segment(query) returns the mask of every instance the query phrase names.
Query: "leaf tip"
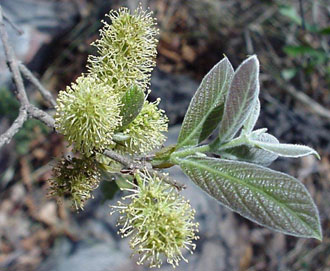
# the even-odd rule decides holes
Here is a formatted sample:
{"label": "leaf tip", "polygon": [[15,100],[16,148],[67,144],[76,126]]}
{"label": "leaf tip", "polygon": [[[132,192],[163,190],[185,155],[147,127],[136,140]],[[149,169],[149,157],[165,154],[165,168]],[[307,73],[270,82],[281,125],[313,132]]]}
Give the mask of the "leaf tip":
{"label": "leaf tip", "polygon": [[259,67],[259,62],[258,58],[256,54],[250,56],[244,61],[252,61],[255,62]]}
{"label": "leaf tip", "polygon": [[321,157],[317,151],[313,151],[315,152],[313,153],[318,160],[321,160]]}
{"label": "leaf tip", "polygon": [[321,228],[319,228],[318,231],[313,234],[312,238],[314,238],[321,242],[323,241],[323,237]]}

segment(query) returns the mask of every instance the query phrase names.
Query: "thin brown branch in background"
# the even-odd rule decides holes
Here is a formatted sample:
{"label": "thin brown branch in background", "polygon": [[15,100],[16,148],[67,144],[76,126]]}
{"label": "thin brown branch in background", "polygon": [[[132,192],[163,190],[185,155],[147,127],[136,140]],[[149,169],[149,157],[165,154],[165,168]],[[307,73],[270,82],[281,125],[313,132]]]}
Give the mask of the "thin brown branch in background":
{"label": "thin brown branch in background", "polygon": [[26,91],[19,67],[19,64],[15,56],[13,49],[9,43],[8,34],[5,27],[4,20],[4,16],[2,11],[2,7],[0,5],[0,36],[3,46],[7,63],[10,70],[11,71],[16,88],[15,93],[17,98],[21,105],[20,112],[18,117],[11,126],[5,133],[0,136],[0,147],[6,143],[8,143],[13,136],[17,133],[29,116],[33,117],[40,120],[50,127],[54,128],[54,121],[52,117],[45,112],[41,110],[30,104],[27,96]]}
{"label": "thin brown branch in background", "polygon": [[55,121],[52,116],[49,115],[49,114],[42,110],[31,104],[28,107],[28,112],[30,116],[35,118],[41,121],[50,128],[54,129],[55,127]]}
{"label": "thin brown branch in background", "polygon": [[9,43],[8,34],[6,30],[5,25],[3,19],[2,7],[0,5],[0,34],[4,49],[5,53],[6,60],[13,77],[14,82],[17,88],[15,93],[16,93],[17,98],[20,102],[22,106],[23,105],[27,106],[29,103],[26,93],[22,78],[19,70],[18,63],[13,50]]}
{"label": "thin brown branch in background", "polygon": [[3,14],[3,17],[11,26],[18,34],[19,35],[25,34],[24,33],[24,31],[22,30],[9,18],[8,17],[6,14]]}
{"label": "thin brown branch in background", "polygon": [[56,105],[56,102],[50,91],[45,88],[35,76],[24,64],[20,63],[19,62],[19,67],[21,72],[26,79],[28,80],[38,89],[42,96],[46,101],[50,102],[50,103],[54,109]]}
{"label": "thin brown branch in background", "polygon": [[329,110],[318,103],[307,95],[301,91],[297,91],[295,87],[286,82],[281,78],[281,79],[275,76],[274,75],[275,80],[279,86],[281,86],[282,89],[289,94],[299,102],[306,106],[310,111],[320,116],[325,118],[330,119],[330,110]]}
{"label": "thin brown branch in background", "polygon": [[19,114],[15,121],[14,121],[9,129],[4,133],[0,136],[0,148],[5,144],[7,144],[11,141],[14,136],[20,129],[23,125],[26,120],[27,120],[28,116],[27,110],[26,108],[22,106],[19,111]]}

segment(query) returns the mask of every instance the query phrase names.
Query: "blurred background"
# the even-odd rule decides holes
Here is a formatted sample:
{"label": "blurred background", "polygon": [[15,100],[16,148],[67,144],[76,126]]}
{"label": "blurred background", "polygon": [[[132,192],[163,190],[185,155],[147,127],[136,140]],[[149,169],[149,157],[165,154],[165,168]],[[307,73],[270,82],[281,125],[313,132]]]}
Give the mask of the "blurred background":
{"label": "blurred background", "polygon": [[[161,106],[166,110],[170,120],[168,144],[175,143],[188,104],[199,83],[208,70],[226,54],[235,68],[249,55],[257,54],[261,64],[261,116],[256,126],[265,127],[283,142],[306,144],[316,149],[323,158],[319,161],[312,156],[296,159],[278,159],[271,167],[295,176],[305,184],[319,208],[324,234],[324,242],[287,236],[258,226],[221,206],[198,189],[177,169],[170,169],[174,177],[189,186],[184,192],[197,212],[196,218],[200,224],[200,235],[194,255],[187,255],[190,264],[182,262],[176,270],[241,271],[275,271],[330,270],[330,97],[329,93],[330,73],[330,3],[326,0],[293,0],[289,1],[235,0],[151,0],[142,2],[142,6],[151,8],[158,20],[160,30],[157,65],[153,73],[150,99],[162,98]],[[38,121],[30,119],[9,144],[0,150],[0,271],[68,271],[75,270],[86,271],[149,270],[136,264],[129,256],[128,240],[122,239],[116,234],[116,217],[109,217],[109,204],[113,204],[120,195],[113,183],[104,181],[87,205],[85,211],[77,213],[72,211],[69,203],[56,204],[55,200],[47,198],[48,180],[51,176],[51,166],[65,151],[66,144],[61,136],[54,133]],[[87,56],[96,52],[89,44],[98,37],[98,30],[102,25],[101,20],[110,9],[125,6],[134,9],[139,1],[65,0],[0,0],[4,13],[25,33],[20,35],[7,23],[9,37],[17,55],[36,75],[49,90],[55,95],[85,70]],[[0,50],[0,133],[4,132],[16,117],[19,105],[12,93],[13,85],[4,58],[2,44]],[[35,104],[44,109],[49,106],[35,89],[26,82],[30,99]],[[165,264],[160,270],[173,270]]]}

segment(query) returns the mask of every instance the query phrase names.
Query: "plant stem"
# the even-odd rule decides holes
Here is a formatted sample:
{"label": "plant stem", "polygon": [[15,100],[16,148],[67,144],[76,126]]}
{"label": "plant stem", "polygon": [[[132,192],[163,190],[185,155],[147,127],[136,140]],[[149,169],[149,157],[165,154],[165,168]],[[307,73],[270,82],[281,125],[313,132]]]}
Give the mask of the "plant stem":
{"label": "plant stem", "polygon": [[248,137],[246,135],[242,135],[220,146],[217,151],[225,150],[231,148],[240,146],[249,142]]}
{"label": "plant stem", "polygon": [[181,158],[187,156],[192,155],[198,152],[205,153],[203,152],[208,152],[210,149],[210,145],[201,145],[203,146],[194,147],[190,147],[177,151],[173,152],[171,156],[173,158]]}

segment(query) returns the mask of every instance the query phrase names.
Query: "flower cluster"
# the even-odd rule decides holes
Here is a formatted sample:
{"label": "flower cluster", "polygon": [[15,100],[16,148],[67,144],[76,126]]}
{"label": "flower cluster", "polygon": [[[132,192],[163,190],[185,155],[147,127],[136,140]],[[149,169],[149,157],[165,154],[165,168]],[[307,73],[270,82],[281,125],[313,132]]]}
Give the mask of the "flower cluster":
{"label": "flower cluster", "polygon": [[131,14],[128,8],[121,8],[117,11],[111,11],[108,16],[111,20],[111,24],[104,22],[104,26],[100,31],[101,38],[92,44],[98,48],[99,56],[89,56],[88,62],[90,72],[96,74],[100,79],[108,84],[115,86],[115,91],[120,92],[124,92],[132,85],[136,85],[141,89],[146,90],[149,84],[150,74],[155,64],[157,41],[155,37],[158,33],[158,29],[155,27],[156,22],[151,13],[143,10],[141,6]]}
{"label": "flower cluster", "polygon": [[113,143],[111,139],[114,131],[121,123],[120,110],[120,99],[118,95],[114,93],[111,86],[98,82],[97,78],[90,76],[82,76],[65,91],[61,91],[58,97],[55,118],[57,131],[63,134],[70,144],[74,144],[74,149],[81,152],[86,156],[90,156],[95,151],[101,151],[105,148],[109,147]]}
{"label": "flower cluster", "polygon": [[[92,44],[97,47],[98,55],[88,57],[88,73],[82,75],[69,87],[58,95],[55,118],[56,130],[64,135],[69,144],[73,144],[73,150],[82,158],[62,159],[53,169],[53,178],[50,182],[50,195],[70,198],[75,209],[83,209],[86,200],[92,197],[92,191],[99,185],[100,177],[99,169],[112,173],[119,173],[123,166],[102,154],[105,149],[111,149],[121,154],[143,155],[151,152],[162,145],[166,139],[162,132],[167,131],[168,120],[163,110],[158,108],[160,100],[153,102],[147,101],[147,96],[150,92],[150,73],[155,65],[157,40],[155,37],[159,31],[155,27],[156,23],[150,12],[144,11],[139,7],[132,13],[126,8],[122,8],[117,11],[111,11],[108,16],[111,20],[111,24],[105,23],[100,33],[100,39]],[[139,185],[132,184],[135,189],[128,188],[133,194],[126,197],[132,201],[127,205],[120,202],[117,208],[121,215],[119,222],[121,236],[133,235],[130,244],[135,254],[140,254],[138,264],[148,262],[151,267],[160,266],[164,257],[175,267],[181,259],[186,261],[181,250],[186,249],[192,252],[195,247],[192,241],[197,239],[196,235],[198,224],[193,222],[195,212],[187,201],[180,196],[175,189],[156,176],[151,176],[144,172],[140,172],[135,176]]]}
{"label": "flower cluster", "polygon": [[[111,11],[108,16],[111,20],[111,24],[106,23],[100,33],[101,38],[93,43],[98,49],[99,56],[89,56],[88,63],[89,72],[81,77],[64,91],[60,91],[57,101],[55,123],[57,131],[63,134],[68,142],[74,145],[74,150],[79,152],[86,156],[92,156],[97,152],[101,152],[106,148],[111,148],[123,152],[142,154],[153,150],[163,144],[165,137],[162,132],[167,131],[167,118],[162,110],[157,109],[159,102],[153,103],[145,102],[140,112],[128,126],[122,127],[122,120],[121,107],[123,109],[122,98],[127,91],[133,86],[146,92],[150,83],[150,73],[155,63],[157,41],[155,37],[158,31],[155,27],[156,23],[150,12],[144,11],[139,7],[132,13],[126,8],[122,8],[117,11]],[[123,144],[117,144],[112,140],[114,134],[119,131],[127,135],[129,139]]]}
{"label": "flower cluster", "polygon": [[83,209],[85,203],[88,199],[92,197],[91,192],[98,187],[100,180],[100,173],[95,162],[89,158],[74,158],[70,159],[62,158],[58,163],[52,170],[53,177],[50,181],[50,190],[49,195],[55,197],[68,197],[72,201],[72,205],[76,210]]}
{"label": "flower cluster", "polygon": [[130,138],[128,140],[124,141],[123,145],[118,145],[117,149],[124,152],[140,154],[148,153],[158,147],[165,142],[166,138],[162,132],[166,132],[168,125],[168,119],[164,113],[164,111],[158,108],[160,100],[159,98],[156,102],[152,103],[146,100],[139,115],[124,129],[122,133]]}
{"label": "flower cluster", "polygon": [[195,213],[188,201],[178,194],[175,189],[156,176],[152,176],[144,172],[138,172],[136,175],[137,185],[132,183],[133,189],[122,189],[133,193],[121,198],[124,200],[118,202],[118,206],[111,206],[114,212],[118,211],[120,215],[117,225],[121,226],[119,232],[123,237],[131,236],[130,245],[133,250],[133,255],[139,255],[138,264],[148,263],[150,267],[160,267],[165,256],[168,263],[175,267],[181,259],[187,262],[182,253],[182,249],[185,249],[192,253],[195,248],[193,241],[199,238],[195,235],[198,230],[198,223],[193,222]]}

